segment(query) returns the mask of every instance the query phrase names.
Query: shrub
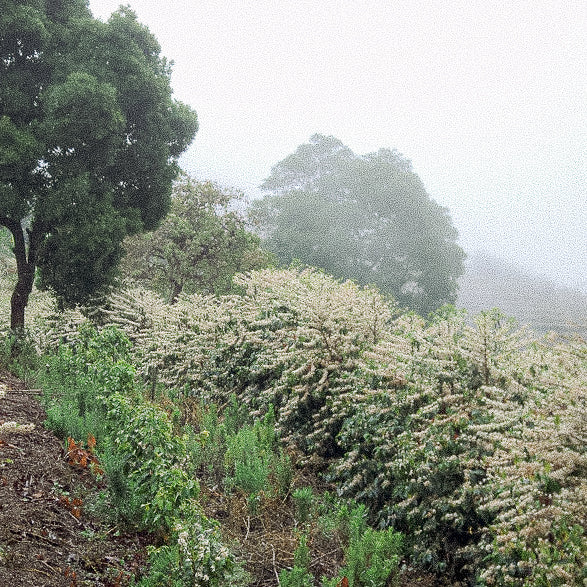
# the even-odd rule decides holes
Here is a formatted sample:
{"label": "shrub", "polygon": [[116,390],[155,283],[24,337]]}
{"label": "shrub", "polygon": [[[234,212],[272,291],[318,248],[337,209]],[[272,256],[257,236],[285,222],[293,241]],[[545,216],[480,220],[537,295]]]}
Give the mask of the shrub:
{"label": "shrub", "polygon": [[237,434],[229,438],[227,442],[228,448],[225,456],[226,472],[225,485],[229,488],[236,487],[248,494],[256,494],[268,488],[268,480],[272,453],[262,444],[254,427],[246,426],[239,430]]}
{"label": "shrub", "polygon": [[305,524],[310,518],[315,499],[312,487],[297,488],[292,494],[292,496],[295,506],[296,521],[300,524]]}
{"label": "shrub", "polygon": [[403,536],[390,528],[383,530],[374,530],[366,525],[366,511],[363,505],[353,507],[345,506],[338,509],[338,515],[341,522],[345,521],[348,544],[345,550],[345,566],[340,570],[337,578],[331,579],[323,578],[323,586],[328,587],[335,587],[340,584],[343,577],[347,578],[350,587],[384,587],[399,574],[399,563],[403,554]]}
{"label": "shrub", "polygon": [[[341,493],[366,505],[369,523],[405,532],[408,559],[443,574],[448,580],[494,584],[507,583],[532,586],[563,581],[580,585],[585,561],[587,446],[584,411],[587,382],[587,347],[584,340],[532,339],[497,311],[486,312],[469,322],[458,312],[447,308],[426,320],[414,314],[394,315],[394,310],[375,291],[340,282],[313,270],[256,271],[236,279],[246,294],[219,298],[193,296],[181,298],[174,306],[167,306],[150,294],[136,290],[119,294],[105,314],[136,342],[132,355],[144,357],[144,368],[157,367],[162,384],[175,384],[187,396],[197,396],[203,404],[229,405],[227,412],[194,432],[191,452],[202,469],[209,462],[227,463],[230,483],[240,483],[251,491],[266,484],[266,471],[277,474],[276,448],[255,433],[251,421],[274,406],[276,427],[281,439],[308,454],[329,458],[331,479],[337,481]],[[92,400],[84,394],[69,401],[82,413]],[[247,463],[242,446],[250,447],[251,467],[237,470],[236,462]],[[210,442],[200,436],[209,426]],[[243,424],[249,427],[237,440]]]}
{"label": "shrub", "polygon": [[181,505],[198,496],[199,488],[197,481],[189,477],[185,469],[187,457],[186,438],[174,435],[172,425],[166,413],[158,407],[144,403],[133,403],[126,397],[116,394],[104,399],[107,410],[106,418],[109,434],[106,444],[122,465],[122,473],[132,486],[144,509],[143,522],[148,529],[168,531],[175,522],[177,511]]}
{"label": "shrub", "polygon": [[150,550],[149,560],[150,568],[148,574],[137,583],[138,587],[157,587],[161,586],[180,587],[195,585],[203,587],[217,587],[228,585],[237,587],[249,584],[249,578],[222,542],[217,526],[209,521],[193,515],[193,511],[187,518],[175,524],[168,544]]}
{"label": "shrub", "polygon": [[312,587],[314,584],[314,576],[309,572],[310,560],[310,551],[307,542],[308,538],[307,534],[301,533],[298,540],[298,545],[294,553],[294,565],[292,569],[284,569],[279,574],[279,582],[282,587]]}

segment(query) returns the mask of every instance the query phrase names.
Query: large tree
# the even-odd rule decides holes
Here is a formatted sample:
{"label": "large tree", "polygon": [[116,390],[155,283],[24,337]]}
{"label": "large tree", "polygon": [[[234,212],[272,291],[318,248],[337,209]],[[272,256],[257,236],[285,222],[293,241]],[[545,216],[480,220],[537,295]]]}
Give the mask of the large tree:
{"label": "large tree", "polygon": [[154,228],[169,209],[172,183],[178,171],[176,160],[197,133],[197,116],[189,107],[173,99],[170,84],[170,66],[160,54],[160,46],[148,29],[139,23],[130,8],[120,8],[106,23],[92,17],[85,0],[5,0],[0,14],[0,221],[13,235],[18,278],[11,302],[11,325],[14,330],[23,329],[25,309],[37,272],[40,286],[53,291],[66,305],[81,302],[111,281],[122,253],[121,244],[126,235]]}
{"label": "large tree", "polygon": [[267,267],[273,257],[260,247],[260,238],[249,230],[243,213],[244,197],[242,193],[221,188],[210,182],[199,182],[187,175],[183,175],[174,185],[170,212],[155,232],[131,236],[125,243],[126,255],[122,262],[122,271],[125,276],[158,291],[173,304],[181,293],[227,294],[233,290],[232,277],[237,273]]}
{"label": "large tree", "polygon": [[446,303],[455,303],[457,290],[457,279],[463,272],[464,253],[457,243],[457,234],[447,210],[432,200],[408,160],[394,150],[383,149],[360,157],[334,137],[315,135],[309,141],[273,167],[270,175],[260,187],[268,194],[254,205],[252,212],[261,227],[266,244],[284,265],[296,260],[306,264],[322,268],[337,277],[354,279],[361,284],[375,284],[382,292],[392,295],[401,305],[426,314]]}

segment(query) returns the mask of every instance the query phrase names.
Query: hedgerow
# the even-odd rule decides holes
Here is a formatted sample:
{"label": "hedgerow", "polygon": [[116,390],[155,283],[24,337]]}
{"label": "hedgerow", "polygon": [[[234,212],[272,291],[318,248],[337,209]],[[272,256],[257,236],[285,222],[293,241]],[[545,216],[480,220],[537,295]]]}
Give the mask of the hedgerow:
{"label": "hedgerow", "polygon": [[[113,296],[100,316],[104,323],[117,326],[135,343],[132,351],[144,374],[156,372],[159,383],[180,390],[183,397],[224,406],[232,396],[253,415],[262,415],[273,405],[280,439],[309,455],[327,459],[330,479],[337,482],[340,493],[366,504],[371,524],[404,532],[411,561],[447,576],[483,585],[583,585],[587,558],[587,432],[584,411],[587,382],[587,347],[584,340],[537,339],[495,310],[470,319],[447,307],[428,319],[399,312],[375,291],[310,270],[263,270],[236,278],[244,295],[219,297],[189,296],[170,306],[144,290],[127,290]],[[70,338],[71,332],[54,322],[52,337]]]}

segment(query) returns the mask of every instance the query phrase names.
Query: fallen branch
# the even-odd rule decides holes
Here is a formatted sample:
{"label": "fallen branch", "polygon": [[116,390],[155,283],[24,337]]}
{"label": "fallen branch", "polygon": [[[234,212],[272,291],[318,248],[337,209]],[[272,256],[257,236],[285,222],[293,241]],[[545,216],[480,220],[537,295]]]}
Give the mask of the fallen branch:
{"label": "fallen branch", "polygon": [[276,578],[278,587],[280,584],[279,574],[276,567],[276,556],[275,549],[273,545],[271,545],[272,550],[273,568]]}

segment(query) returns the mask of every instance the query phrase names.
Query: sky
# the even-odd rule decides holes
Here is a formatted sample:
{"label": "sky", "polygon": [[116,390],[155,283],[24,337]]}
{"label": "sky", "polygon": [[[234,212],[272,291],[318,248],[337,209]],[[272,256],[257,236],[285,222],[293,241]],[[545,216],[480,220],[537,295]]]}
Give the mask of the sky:
{"label": "sky", "polygon": [[[316,133],[335,136],[359,155],[393,147],[409,158],[433,200],[449,209],[462,246],[469,255],[480,252],[500,258],[563,285],[587,289],[587,2],[583,0],[290,0],[128,0],[140,19],[158,39],[164,56],[174,61],[172,83],[175,97],[196,109],[201,129],[180,164],[200,180],[212,180],[257,198],[258,186],[269,174],[272,167]],[[105,20],[120,5],[120,0],[90,0],[89,5],[95,17]]]}

